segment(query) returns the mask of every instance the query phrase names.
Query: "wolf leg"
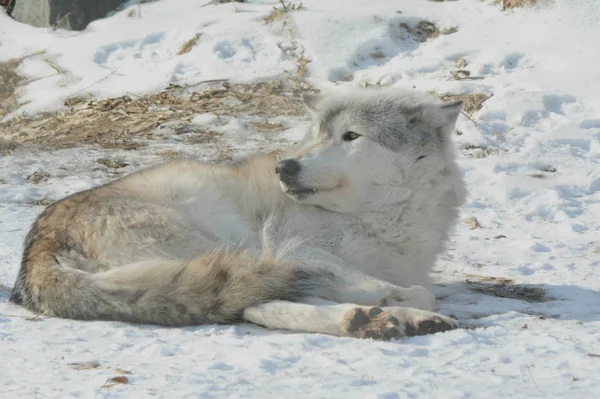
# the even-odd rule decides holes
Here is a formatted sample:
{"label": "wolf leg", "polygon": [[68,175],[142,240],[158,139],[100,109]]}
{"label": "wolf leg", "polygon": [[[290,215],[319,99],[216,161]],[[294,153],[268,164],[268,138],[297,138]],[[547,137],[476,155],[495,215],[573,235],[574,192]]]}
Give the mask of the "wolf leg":
{"label": "wolf leg", "polygon": [[380,280],[367,276],[362,276],[358,278],[343,279],[345,284],[338,287],[338,296],[335,300],[341,302],[355,303],[360,305],[383,306],[397,306],[413,308],[431,311],[435,310],[435,297],[429,290],[421,286],[412,286],[402,287]]}
{"label": "wolf leg", "polygon": [[339,304],[317,298],[306,298],[306,303],[299,303],[284,301],[274,301],[249,307],[244,310],[243,318],[247,321],[272,329],[282,329],[303,332],[321,333],[330,335],[360,338],[370,338],[380,340],[389,340],[409,336],[430,334],[449,330],[457,327],[458,323],[449,317],[418,309],[399,307],[378,307],[360,306],[352,304]]}
{"label": "wolf leg", "polygon": [[341,336],[361,338],[370,338],[382,340],[389,340],[393,338],[399,338],[405,335],[403,327],[396,318],[377,307],[369,307],[350,304],[316,305],[283,301],[273,301],[245,308],[243,315],[244,320],[272,329],[282,329],[303,332],[321,333],[336,336]]}
{"label": "wolf leg", "polygon": [[394,306],[409,307],[431,311],[435,310],[435,297],[427,288],[415,285],[402,287],[363,273],[342,259],[328,252],[313,248],[312,253],[313,259],[303,261],[303,268],[309,270],[319,269],[332,275],[331,285],[335,288],[333,290],[329,289],[318,297],[340,303],[351,303],[366,306]]}

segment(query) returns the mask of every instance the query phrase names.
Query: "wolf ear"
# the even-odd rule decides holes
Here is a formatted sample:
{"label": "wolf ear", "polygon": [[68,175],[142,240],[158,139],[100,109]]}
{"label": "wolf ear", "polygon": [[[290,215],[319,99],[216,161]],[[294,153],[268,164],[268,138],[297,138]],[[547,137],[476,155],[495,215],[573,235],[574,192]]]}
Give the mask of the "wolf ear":
{"label": "wolf ear", "polygon": [[304,103],[304,104],[310,113],[314,114],[318,113],[319,106],[322,102],[325,96],[321,94],[311,94],[305,93],[302,95],[302,99]]}
{"label": "wolf ear", "polygon": [[440,109],[446,121],[446,125],[451,125],[453,128],[463,108],[463,101],[456,101],[451,103],[443,104]]}
{"label": "wolf ear", "polygon": [[435,127],[439,130],[442,137],[448,137],[454,132],[457,120],[463,108],[463,101],[456,101],[439,106],[438,111],[438,126]]}

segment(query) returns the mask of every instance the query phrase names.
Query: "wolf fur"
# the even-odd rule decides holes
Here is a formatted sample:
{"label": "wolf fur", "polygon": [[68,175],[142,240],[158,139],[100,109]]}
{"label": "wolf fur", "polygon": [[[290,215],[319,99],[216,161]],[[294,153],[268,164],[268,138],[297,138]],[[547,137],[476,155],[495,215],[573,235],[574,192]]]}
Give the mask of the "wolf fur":
{"label": "wolf fur", "polygon": [[102,186],[70,196],[48,207],[35,221],[27,237],[20,270],[10,300],[40,314],[73,319],[101,319],[175,326],[248,321],[268,327],[349,336],[387,339],[446,330],[458,326],[455,320],[433,312],[436,300],[427,288],[429,273],[457,218],[458,209],[464,200],[464,186],[455,162],[450,136],[463,103],[446,104],[423,93],[393,89],[357,89],[322,95],[304,95],[304,101],[315,121],[302,142],[287,151],[283,159],[263,154],[229,165],[205,164],[191,160],[172,162],[141,171]]}

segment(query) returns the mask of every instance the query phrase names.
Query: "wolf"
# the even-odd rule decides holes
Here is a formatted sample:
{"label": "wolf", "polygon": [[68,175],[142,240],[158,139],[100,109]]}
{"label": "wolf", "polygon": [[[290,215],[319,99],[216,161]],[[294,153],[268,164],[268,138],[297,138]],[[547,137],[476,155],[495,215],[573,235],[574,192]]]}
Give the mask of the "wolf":
{"label": "wolf", "polygon": [[280,155],[257,155],[229,164],[212,164],[191,160],[174,161],[142,170],[115,181],[67,197],[47,207],[35,221],[26,238],[22,261],[10,300],[30,310],[49,316],[85,320],[105,320],[173,326],[248,322],[269,328],[338,336],[386,340],[445,331],[458,327],[457,320],[435,312],[435,298],[429,289],[428,274],[445,245],[465,197],[465,187],[455,159],[451,137],[463,103],[445,103],[425,93],[390,88],[341,90],[318,94],[304,94],[303,100],[314,121],[303,139]]}

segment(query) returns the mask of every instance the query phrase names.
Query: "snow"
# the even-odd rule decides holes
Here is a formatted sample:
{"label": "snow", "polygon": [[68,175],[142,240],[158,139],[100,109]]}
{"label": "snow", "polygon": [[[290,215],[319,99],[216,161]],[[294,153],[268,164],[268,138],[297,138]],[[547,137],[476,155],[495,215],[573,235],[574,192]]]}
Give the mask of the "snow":
{"label": "snow", "polygon": [[[163,0],[142,4],[142,18],[128,16],[136,2],[80,32],[55,31],[18,24],[0,12],[0,61],[46,51],[26,59],[18,71],[31,80],[19,93],[19,115],[61,110],[66,99],[87,93],[97,98],[155,92],[171,84],[185,85],[215,79],[249,82],[296,70],[298,57],[310,58],[309,81],[318,88],[376,83],[448,93],[494,93],[472,120],[461,116],[455,138],[461,167],[470,193],[460,219],[475,218],[480,226],[460,222],[449,247],[433,274],[441,312],[457,316],[466,328],[431,336],[409,338],[396,342],[379,342],[265,330],[250,325],[173,328],[39,318],[7,301],[18,270],[22,244],[31,222],[44,208],[35,204],[85,189],[162,160],[158,152],[172,149],[203,160],[212,157],[206,148],[171,139],[133,151],[79,148],[56,151],[24,146],[0,157],[0,360],[0,398],[268,397],[371,398],[440,397],[449,398],[548,397],[595,398],[600,382],[600,300],[600,75],[597,39],[600,35],[600,4],[595,0],[556,0],[551,6],[502,12],[490,1],[468,0],[437,2],[418,0],[381,0],[367,3],[357,0],[305,0],[301,9],[288,13],[293,31],[259,22],[278,2],[257,0],[241,3],[205,6],[199,0]],[[243,116],[219,124],[216,115],[200,114],[191,121],[200,126],[214,125],[240,153],[276,145],[249,136]],[[535,302],[492,296],[486,276],[542,288],[550,300]],[[422,42],[412,40],[398,24],[413,26],[422,18],[458,32]],[[307,128],[305,118],[279,118],[286,130],[281,137],[292,142]],[[475,80],[453,80],[450,74],[461,56]],[[117,172],[95,162],[100,157],[119,158],[129,165]],[[129,384],[102,388],[107,379],[120,375],[116,368],[128,370]],[[188,54],[176,55],[183,44],[200,32],[201,36]],[[97,362],[99,367],[78,371],[70,363]],[[39,170],[50,175],[37,184],[26,178]]]}

